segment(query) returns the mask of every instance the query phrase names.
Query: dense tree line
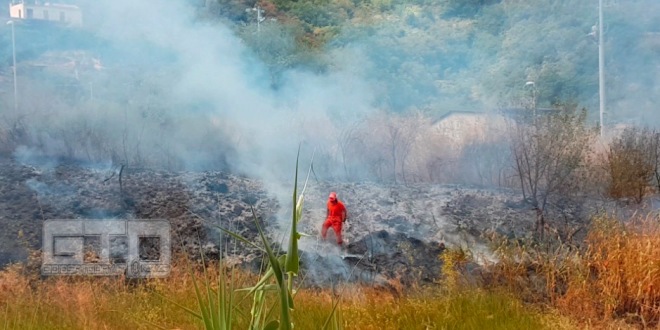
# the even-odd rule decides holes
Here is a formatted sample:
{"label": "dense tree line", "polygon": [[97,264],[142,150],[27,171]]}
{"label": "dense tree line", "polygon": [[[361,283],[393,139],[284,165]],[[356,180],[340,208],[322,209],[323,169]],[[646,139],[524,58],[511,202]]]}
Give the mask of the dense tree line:
{"label": "dense tree line", "polygon": [[[291,68],[319,71],[327,70],[336,65],[333,52],[358,48],[372,68],[368,75],[380,93],[378,106],[397,112],[419,109],[440,113],[458,108],[480,110],[516,104],[531,93],[525,86],[526,81],[534,81],[538,107],[549,107],[567,100],[587,106],[592,117],[598,104],[598,61],[595,28],[597,21],[597,1],[563,0],[539,1],[463,0],[187,0],[197,11],[199,21],[221,22],[230,26],[266,64],[271,73],[273,88],[281,85],[282,73]],[[657,84],[658,41],[653,36],[660,21],[660,3],[646,0],[617,1],[609,0],[604,10],[606,17],[606,63],[608,104],[611,109],[607,119],[613,121],[641,117],[648,120],[659,95],[652,86]],[[22,42],[18,44],[19,58],[35,57],[55,45],[41,42],[38,33],[20,34]],[[0,62],[9,65],[11,61],[9,28],[0,31]],[[87,49],[97,50],[99,42],[77,37],[50,38],[58,47],[67,48],[65,40],[85,40]],[[257,6],[261,9],[260,33],[256,34]],[[83,1],[81,5],[87,9],[91,5]],[[26,38],[33,44],[26,45]]]}
{"label": "dense tree line", "polygon": [[[538,105],[548,107],[569,100],[596,110],[598,104],[598,67],[597,36],[593,30],[598,20],[598,1],[562,0],[540,1],[465,0],[318,0],[314,1],[270,0],[215,0],[201,11],[232,20],[245,38],[272,67],[275,75],[284,67],[309,66],[318,69],[333,63],[326,55],[336,49],[360,48],[376,69],[370,75],[382,91],[381,106],[397,111],[425,109],[441,113],[446,110],[459,108],[482,109],[515,104],[531,92],[523,87],[526,81],[535,81]],[[605,1],[607,93],[612,110],[608,117],[611,121],[645,116],[651,111],[647,102],[641,110],[631,97],[658,98],[652,87],[657,77],[654,63],[659,51],[648,38],[649,32],[654,32],[660,19],[660,4],[650,1]],[[268,44],[257,44],[245,30],[256,23],[255,13],[244,10],[259,5],[268,21],[261,27]],[[273,41],[272,34],[280,34],[284,29],[293,43],[287,49],[287,58],[282,60],[282,47]]]}

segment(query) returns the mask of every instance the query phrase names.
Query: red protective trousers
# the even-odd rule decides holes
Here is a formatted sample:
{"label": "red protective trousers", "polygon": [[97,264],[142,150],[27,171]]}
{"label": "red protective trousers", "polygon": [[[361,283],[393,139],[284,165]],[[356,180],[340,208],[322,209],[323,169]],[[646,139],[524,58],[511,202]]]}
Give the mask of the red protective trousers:
{"label": "red protective trousers", "polygon": [[327,235],[327,231],[331,226],[334,231],[337,240],[337,244],[341,245],[343,243],[342,238],[342,220],[337,218],[327,218],[324,223],[322,229],[322,235],[323,239],[325,239]]}

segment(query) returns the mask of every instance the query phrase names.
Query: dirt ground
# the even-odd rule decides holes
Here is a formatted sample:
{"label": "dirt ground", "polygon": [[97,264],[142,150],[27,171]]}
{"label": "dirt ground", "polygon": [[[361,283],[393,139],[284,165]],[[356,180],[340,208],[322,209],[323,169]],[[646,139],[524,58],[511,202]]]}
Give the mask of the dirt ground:
{"label": "dirt ground", "polygon": [[[265,224],[275,245],[286,241],[291,217],[291,193],[276,195],[259,181],[219,172],[168,172],[127,167],[70,165],[49,163],[37,165],[20,164],[10,159],[1,159],[0,165],[0,265],[25,259],[28,248],[40,248],[42,223],[46,219],[170,219],[175,248],[182,245],[194,251],[203,250],[209,256],[218,256],[221,250],[233,260],[246,263],[255,269],[262,260],[256,250],[242,243],[227,242],[211,224],[216,224],[236,232],[254,242],[258,241],[250,206],[254,207],[257,214]],[[445,247],[465,246],[488,259],[487,239],[494,233],[511,238],[528,236],[534,227],[535,212],[523,203],[520,195],[511,190],[432,185],[393,185],[373,183],[343,183],[310,181],[305,194],[305,211],[298,230],[309,235],[300,239],[303,272],[311,285],[344,281],[383,281],[394,277],[408,284],[435,282],[440,278],[440,255]],[[349,219],[344,227],[345,247],[342,251],[333,242],[333,237],[323,243],[319,238],[320,227],[324,219],[326,198],[330,191],[336,191],[348,208]],[[577,221],[587,211],[577,209],[566,212],[568,221]]]}

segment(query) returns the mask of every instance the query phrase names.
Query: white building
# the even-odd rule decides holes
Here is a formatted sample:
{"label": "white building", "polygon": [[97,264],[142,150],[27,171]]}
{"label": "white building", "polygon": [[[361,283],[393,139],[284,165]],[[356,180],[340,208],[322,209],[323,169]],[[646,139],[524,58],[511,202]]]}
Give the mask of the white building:
{"label": "white building", "polygon": [[52,3],[48,2],[21,0],[20,2],[10,4],[9,7],[10,17],[14,19],[29,20],[35,20],[57,22],[71,26],[82,26],[82,13],[79,7],[73,5]]}
{"label": "white building", "polygon": [[449,143],[452,149],[459,150],[472,143],[478,143],[501,139],[507,136],[512,123],[508,118],[500,113],[494,112],[451,111],[440,117],[436,118],[432,125],[436,132],[444,137],[446,142]]}

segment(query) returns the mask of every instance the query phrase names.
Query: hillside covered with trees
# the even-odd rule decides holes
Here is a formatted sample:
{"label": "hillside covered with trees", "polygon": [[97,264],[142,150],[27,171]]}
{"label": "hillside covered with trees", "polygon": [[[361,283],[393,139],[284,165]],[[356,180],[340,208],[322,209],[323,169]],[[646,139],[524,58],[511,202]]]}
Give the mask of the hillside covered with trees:
{"label": "hillside covered with trees", "polygon": [[[384,177],[365,167],[393,158],[385,149],[402,141],[426,136],[424,130],[450,111],[484,112],[514,108],[553,108],[570,103],[587,109],[586,124],[598,125],[598,50],[594,28],[598,20],[598,1],[565,0],[533,1],[318,0],[314,1],[261,0],[186,0],[151,6],[127,1],[77,1],[84,14],[83,29],[16,22],[17,86],[18,108],[13,112],[11,27],[0,30],[0,100],[5,111],[6,151],[13,151],[17,145],[34,146],[42,153],[92,161],[150,164],[168,168],[206,169],[211,168],[249,168],[266,154],[291,153],[290,146],[304,140],[328,157],[328,175],[338,175],[332,170],[354,160],[356,177]],[[624,123],[657,124],[659,41],[660,3],[648,0],[604,1],[605,32],[606,126],[611,127]],[[394,131],[386,132],[390,121],[419,128],[413,137]],[[272,139],[271,133],[294,126],[294,135]],[[385,155],[368,156],[363,150],[381,150]],[[406,161],[406,147],[393,157]],[[357,132],[382,133],[367,138]],[[424,167],[436,167],[432,158]]]}
{"label": "hillside covered with trees", "polygon": [[[205,2],[199,12],[211,20],[229,19],[248,45],[267,63],[275,76],[286,68],[300,66],[316,69],[323,69],[333,65],[333,51],[345,49],[358,49],[370,67],[369,77],[379,82],[379,105],[395,111],[405,111],[411,108],[425,109],[437,113],[458,109],[482,110],[517,105],[531,93],[524,88],[527,81],[534,81],[538,90],[538,105],[547,107],[560,102],[575,101],[595,111],[598,106],[598,68],[597,35],[593,33],[598,21],[598,2],[570,0],[535,1],[455,0],[431,1],[424,0],[322,1],[256,1],[221,0]],[[660,9],[656,1],[605,1],[606,70],[608,102],[611,106],[610,120],[643,119],[653,111],[652,105],[657,95],[658,40]],[[263,8],[261,32],[255,34],[256,13],[245,8]],[[296,40],[287,46],[281,39]]]}
{"label": "hillside covered with trees", "polygon": [[[520,105],[528,101],[532,92],[524,84],[529,81],[535,82],[538,107],[547,107],[563,102],[576,102],[590,109],[592,114],[598,107],[598,67],[597,36],[593,30],[598,21],[598,1],[560,0],[543,1],[449,0],[436,1],[422,0],[188,0],[182,5],[196,12],[191,19],[195,24],[210,23],[229,27],[267,68],[273,88],[281,87],[286,75],[292,68],[315,71],[329,71],[344,64],[343,58],[360,59],[358,64],[376,90],[376,105],[395,112],[419,109],[435,114],[464,109],[481,111]],[[608,118],[610,122],[653,119],[653,106],[658,96],[656,84],[658,75],[660,4],[647,0],[614,1],[606,0],[604,9]],[[85,13],[86,28],[92,38],[101,38],[94,44],[77,35],[74,40],[87,41],[81,46],[109,60],[116,60],[118,53],[108,53],[103,46],[106,42],[96,29],[105,9],[91,1],[79,1]],[[47,46],[39,45],[41,31],[18,41],[19,55],[29,55],[30,51],[40,53],[50,48],[61,47],[62,39],[55,39]],[[8,65],[12,61],[8,28],[2,30],[2,62]],[[132,47],[121,43],[117,48]]]}

